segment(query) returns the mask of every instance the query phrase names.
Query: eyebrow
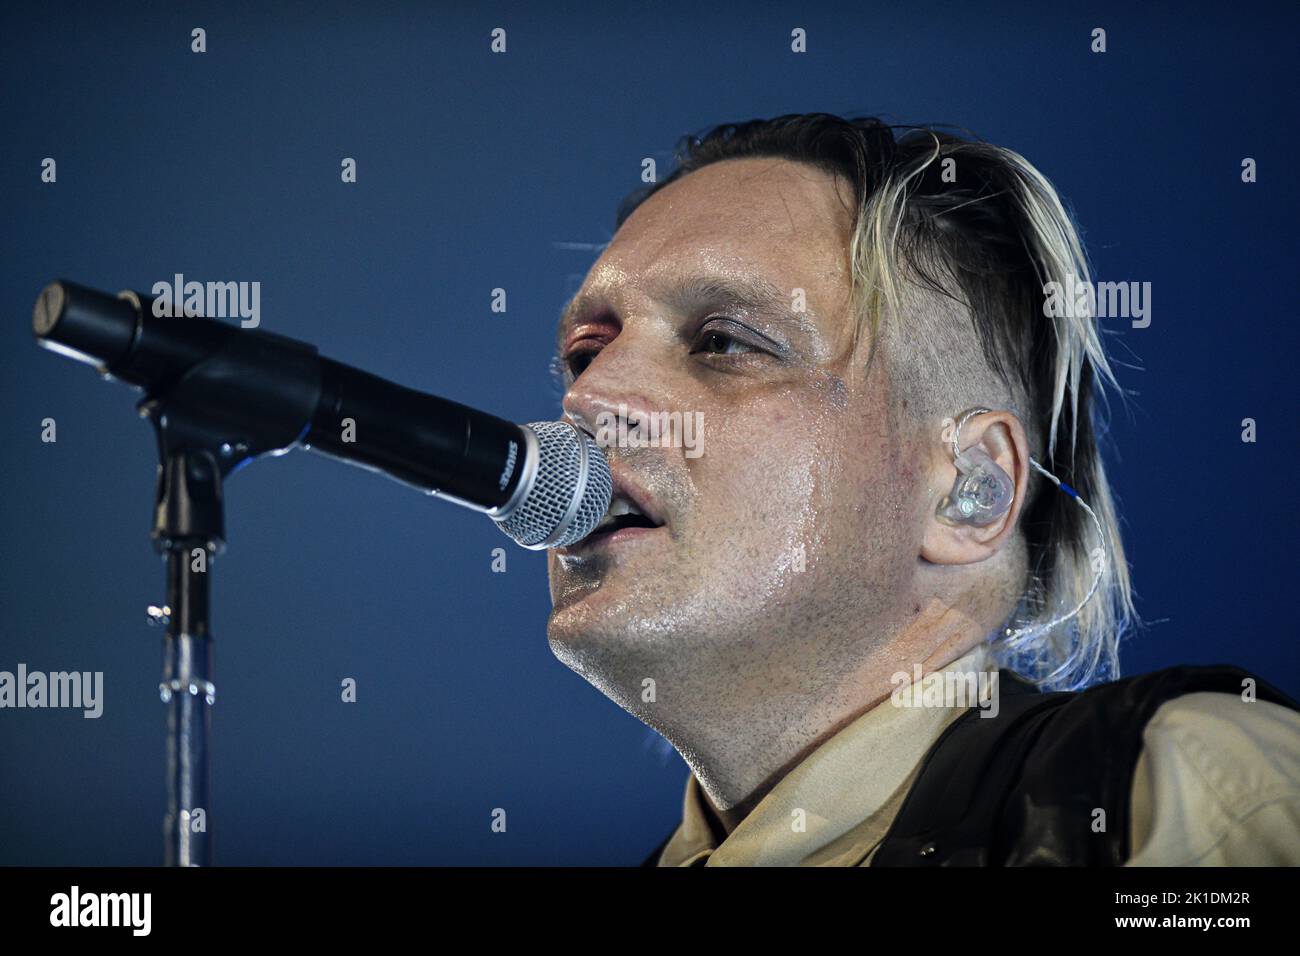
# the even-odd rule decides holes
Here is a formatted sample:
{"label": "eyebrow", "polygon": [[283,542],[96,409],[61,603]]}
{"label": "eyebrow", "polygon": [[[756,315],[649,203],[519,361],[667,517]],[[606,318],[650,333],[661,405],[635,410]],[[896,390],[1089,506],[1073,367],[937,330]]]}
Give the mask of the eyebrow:
{"label": "eyebrow", "polygon": [[790,295],[766,280],[755,277],[713,276],[695,276],[673,285],[657,298],[669,305],[684,311],[695,309],[705,303],[726,303],[757,311],[769,310],[774,306],[789,303]]}
{"label": "eyebrow", "polygon": [[[726,304],[757,312],[777,313],[793,323],[801,332],[818,332],[811,309],[804,313],[795,312],[791,307],[792,290],[784,290],[767,280],[752,276],[697,275],[675,282],[653,295],[655,299],[680,312],[696,311],[706,306]],[[578,315],[600,299],[599,293],[585,295],[580,291],[563,309],[557,327],[557,352],[562,349],[565,331],[576,320]]]}

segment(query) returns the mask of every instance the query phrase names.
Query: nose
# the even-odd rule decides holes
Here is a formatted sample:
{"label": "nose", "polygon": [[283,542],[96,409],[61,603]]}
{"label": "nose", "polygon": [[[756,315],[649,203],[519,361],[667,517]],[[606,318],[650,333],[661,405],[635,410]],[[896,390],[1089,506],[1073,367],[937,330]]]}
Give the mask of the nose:
{"label": "nose", "polygon": [[568,388],[562,402],[563,417],[595,437],[601,428],[617,428],[621,419],[625,419],[628,428],[634,428],[654,407],[650,397],[651,364],[645,355],[639,355],[632,340],[624,331],[601,350]]}

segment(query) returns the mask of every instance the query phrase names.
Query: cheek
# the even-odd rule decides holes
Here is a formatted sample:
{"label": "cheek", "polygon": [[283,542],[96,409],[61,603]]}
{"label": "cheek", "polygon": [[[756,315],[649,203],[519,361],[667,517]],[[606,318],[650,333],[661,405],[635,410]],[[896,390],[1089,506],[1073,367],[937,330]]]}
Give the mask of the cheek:
{"label": "cheek", "polygon": [[791,551],[803,547],[805,560],[833,506],[842,499],[841,485],[846,463],[842,410],[809,400],[805,390],[775,393],[730,410],[722,419],[726,425],[707,433],[705,454],[689,464],[696,495],[695,518],[710,532],[695,540],[735,550],[737,559],[750,563],[753,570],[787,563]]}
{"label": "cheek", "polygon": [[801,554],[808,572],[820,566],[842,573],[855,567],[876,577],[892,573],[882,565],[896,566],[898,574],[911,573],[915,517],[912,502],[919,471],[875,402],[848,401],[835,380],[810,394],[807,388],[769,397],[733,410],[695,466],[693,478],[700,501],[699,519],[712,527],[704,539],[735,552],[735,559],[711,546],[714,558],[734,568],[742,562],[744,575],[783,570]]}
{"label": "cheek", "polygon": [[901,441],[896,432],[879,422],[859,441],[849,443],[845,449],[845,464],[835,493],[850,505],[837,507],[837,517],[828,530],[825,544],[829,561],[848,572],[862,574],[871,585],[875,603],[910,593],[918,567],[923,529],[917,505],[921,491],[917,478],[922,473],[909,447]]}

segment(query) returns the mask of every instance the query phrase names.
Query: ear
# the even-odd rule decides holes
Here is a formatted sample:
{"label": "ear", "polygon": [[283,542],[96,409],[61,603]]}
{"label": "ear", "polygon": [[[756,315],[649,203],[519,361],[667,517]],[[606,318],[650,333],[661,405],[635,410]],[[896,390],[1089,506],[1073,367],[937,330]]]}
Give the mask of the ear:
{"label": "ear", "polygon": [[1027,493],[1029,473],[1029,450],[1024,428],[1017,417],[1009,411],[989,411],[972,416],[961,426],[960,441],[962,450],[977,446],[1013,479],[1015,488],[1010,506],[1002,516],[988,525],[952,524],[937,515],[942,504],[952,490],[959,474],[953,459],[950,431],[946,433],[929,458],[927,502],[928,515],[921,547],[921,558],[934,564],[959,565],[982,561],[996,555],[1013,533]]}

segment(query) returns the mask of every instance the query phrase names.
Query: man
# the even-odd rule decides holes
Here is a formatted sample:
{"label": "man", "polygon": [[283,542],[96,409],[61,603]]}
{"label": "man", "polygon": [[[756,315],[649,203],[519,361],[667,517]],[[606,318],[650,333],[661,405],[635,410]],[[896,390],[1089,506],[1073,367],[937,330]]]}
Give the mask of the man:
{"label": "man", "polygon": [[941,133],[813,114],[722,127],[688,144],[677,172],[626,203],[616,233],[563,315],[558,334],[566,418],[596,436],[616,421],[644,440],[646,423],[700,415],[703,443],[693,454],[674,440],[629,441],[608,449],[616,500],[598,533],[550,556],[550,645],[561,660],[672,743],[690,766],[682,824],[652,858],[658,865],[1028,863],[1232,864],[1300,862],[1300,717],[1283,695],[1234,669],[1181,668],[1076,694],[1041,694],[1039,688],[1081,688],[1117,674],[1117,641],[1132,617],[1129,578],[1092,418],[1097,389],[1114,381],[1089,309],[1051,307],[1050,283],[1086,286],[1089,272],[1075,231],[1050,183],[1015,152]]}

